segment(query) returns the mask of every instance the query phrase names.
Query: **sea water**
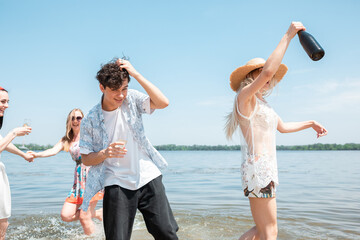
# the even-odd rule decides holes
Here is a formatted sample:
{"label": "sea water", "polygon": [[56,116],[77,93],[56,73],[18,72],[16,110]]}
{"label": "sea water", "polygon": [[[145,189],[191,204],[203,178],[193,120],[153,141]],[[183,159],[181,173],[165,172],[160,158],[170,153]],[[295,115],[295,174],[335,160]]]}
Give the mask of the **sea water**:
{"label": "sea water", "polygon": [[[277,189],[278,224],[279,232],[278,239],[360,239],[360,151],[278,151],[279,185]],[[161,153],[169,163],[169,167],[163,171],[163,180],[173,212],[180,228],[178,233],[179,239],[192,240],[205,240],[236,239],[254,225],[249,206],[248,199],[243,196],[240,174],[240,151],[162,151]],[[3,151],[1,160],[5,165],[11,187],[12,199],[12,215],[9,219],[10,225],[7,232],[7,239],[105,239],[101,222],[95,219],[96,231],[92,237],[84,236],[80,222],[67,223],[61,221],[60,212],[65,199],[72,186],[75,164],[68,153],[62,152],[53,157],[35,159],[34,163],[29,163],[15,155]],[[137,214],[131,239],[138,240],[153,239],[146,229],[141,214]],[[103,207],[101,200],[97,208]]]}

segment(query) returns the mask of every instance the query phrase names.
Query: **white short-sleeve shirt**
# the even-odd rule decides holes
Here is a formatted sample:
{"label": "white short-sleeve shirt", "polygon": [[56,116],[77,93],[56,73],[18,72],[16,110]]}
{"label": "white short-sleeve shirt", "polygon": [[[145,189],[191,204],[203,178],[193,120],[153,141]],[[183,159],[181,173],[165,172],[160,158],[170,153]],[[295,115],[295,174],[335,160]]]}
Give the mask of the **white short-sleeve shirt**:
{"label": "white short-sleeve shirt", "polygon": [[[105,169],[105,186],[117,185],[130,190],[137,190],[152,180],[161,175],[161,173],[159,169],[149,157],[142,149],[134,139],[131,131],[124,117],[122,106],[113,111],[102,111],[104,118],[105,128],[111,144],[119,140],[123,140],[127,141],[125,148],[127,149],[127,154],[122,158],[109,158],[104,161]],[[142,103],[146,113],[151,114],[153,110],[150,107],[150,97]]]}

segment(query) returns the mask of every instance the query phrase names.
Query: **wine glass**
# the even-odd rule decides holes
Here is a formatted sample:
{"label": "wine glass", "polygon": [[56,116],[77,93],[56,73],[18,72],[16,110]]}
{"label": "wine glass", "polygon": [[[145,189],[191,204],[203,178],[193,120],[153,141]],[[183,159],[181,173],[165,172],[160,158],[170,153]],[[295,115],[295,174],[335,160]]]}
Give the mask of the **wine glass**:
{"label": "wine glass", "polygon": [[31,125],[31,119],[24,119],[23,127],[30,127]]}
{"label": "wine glass", "polygon": [[[31,125],[31,119],[26,118],[25,120],[24,118],[23,127],[30,127]],[[24,145],[25,139],[25,135],[23,139],[22,149],[27,150],[28,150],[28,148],[24,146],[26,145]]]}

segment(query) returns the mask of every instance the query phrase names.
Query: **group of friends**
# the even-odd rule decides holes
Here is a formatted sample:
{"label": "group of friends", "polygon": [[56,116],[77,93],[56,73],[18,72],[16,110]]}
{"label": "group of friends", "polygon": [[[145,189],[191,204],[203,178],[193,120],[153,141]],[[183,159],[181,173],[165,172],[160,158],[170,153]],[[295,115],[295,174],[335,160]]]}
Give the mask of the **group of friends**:
{"label": "group of friends", "polygon": [[[169,100],[156,86],[145,78],[125,59],[114,59],[101,67],[96,76],[102,96],[98,104],[93,107],[85,117],[79,108],[71,110],[67,118],[65,135],[50,149],[40,152],[29,151],[25,153],[11,143],[17,137],[31,134],[32,128],[27,126],[15,128],[4,137],[0,137],[0,153],[4,150],[18,155],[31,162],[36,158],[50,157],[62,151],[68,151],[76,164],[74,175],[74,184],[64,203],[61,213],[61,219],[67,222],[80,221],[85,234],[90,235],[94,232],[94,223],[92,219],[96,218],[103,222],[106,239],[130,240],[136,212],[138,210],[142,213],[147,229],[154,238],[160,240],[169,240],[178,239],[177,232],[179,228],[166,195],[160,170],[168,165],[166,161],[152,145],[145,135],[141,114],[152,114],[155,109],[165,109],[169,104]],[[322,125],[313,120],[301,122],[284,122],[264,99],[282,79],[287,71],[287,66],[281,63],[288,46],[298,31],[306,29],[301,22],[292,22],[279,44],[266,61],[260,58],[255,58],[233,71],[230,77],[230,86],[236,93],[232,112],[227,117],[225,128],[226,135],[229,140],[238,128],[240,133],[242,158],[241,173],[244,195],[249,198],[250,206],[255,226],[243,234],[239,239],[277,239],[276,187],[279,183],[278,178],[275,135],[277,130],[282,133],[295,132],[312,127],[319,137],[327,135],[327,131]],[[0,160],[0,240],[4,239],[8,225],[8,219],[11,214],[11,200],[9,184],[4,165]],[[0,128],[2,127],[5,110],[9,107],[9,94],[5,88],[0,87]],[[131,77],[145,89],[146,94],[128,88]],[[95,209],[97,202],[103,198],[103,208]]]}

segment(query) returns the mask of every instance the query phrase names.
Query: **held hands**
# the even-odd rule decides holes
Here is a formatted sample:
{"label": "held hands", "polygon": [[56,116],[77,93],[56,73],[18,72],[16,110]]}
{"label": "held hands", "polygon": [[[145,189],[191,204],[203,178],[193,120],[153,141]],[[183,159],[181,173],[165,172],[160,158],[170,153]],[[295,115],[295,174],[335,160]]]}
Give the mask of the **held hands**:
{"label": "held hands", "polygon": [[314,122],[312,126],[312,127],[317,133],[317,138],[324,136],[326,136],[328,132],[323,126],[315,121]]}
{"label": "held hands", "polygon": [[105,154],[107,158],[123,158],[124,156],[127,152],[127,150],[123,147],[121,146],[124,146],[123,143],[119,142],[113,142],[115,143],[111,143],[107,149],[105,150]]}
{"label": "held hands", "polygon": [[30,154],[32,153],[27,152],[26,154],[25,152],[24,159],[29,162],[33,162],[34,158],[34,155]]}
{"label": "held hands", "polygon": [[298,32],[302,30],[306,30],[306,29],[301,22],[292,22],[288,30],[287,29],[287,34],[290,38],[290,39],[294,38],[294,37],[297,33]]}
{"label": "held hands", "polygon": [[27,151],[28,152],[25,154],[29,154],[33,156],[33,158],[37,158],[38,156],[36,152],[31,151]]}
{"label": "held hands", "polygon": [[135,79],[135,75],[138,75],[139,74],[129,61],[122,59],[118,59],[116,62],[116,63],[120,68],[121,69],[126,69],[130,76],[134,77]]}

